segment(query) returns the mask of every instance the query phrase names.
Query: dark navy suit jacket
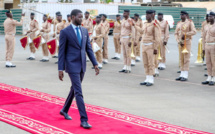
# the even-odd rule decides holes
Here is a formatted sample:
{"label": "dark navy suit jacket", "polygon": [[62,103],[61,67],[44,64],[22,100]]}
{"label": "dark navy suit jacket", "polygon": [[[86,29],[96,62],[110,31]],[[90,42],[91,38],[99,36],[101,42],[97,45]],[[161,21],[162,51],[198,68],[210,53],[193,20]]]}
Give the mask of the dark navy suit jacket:
{"label": "dark navy suit jacket", "polygon": [[86,53],[94,66],[97,65],[97,62],[95,58],[94,53],[91,46],[90,41],[89,35],[87,29],[80,27],[81,34],[82,38],[82,43],[80,47],[80,43],[79,45],[78,40],[75,32],[72,26],[70,24],[69,26],[62,30],[61,30],[60,34],[59,47],[58,70],[64,70],[68,73],[77,73],[86,72]]}

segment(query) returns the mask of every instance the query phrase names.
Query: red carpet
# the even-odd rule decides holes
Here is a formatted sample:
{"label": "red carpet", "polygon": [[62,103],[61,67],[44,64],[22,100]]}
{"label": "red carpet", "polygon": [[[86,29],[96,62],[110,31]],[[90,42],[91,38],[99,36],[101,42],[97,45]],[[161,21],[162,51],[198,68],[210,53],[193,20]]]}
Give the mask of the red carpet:
{"label": "red carpet", "polygon": [[185,128],[145,118],[101,107],[92,105],[86,104],[86,107],[89,118],[89,122],[93,127],[92,129],[86,130],[80,127],[80,117],[76,106],[74,103],[72,106],[69,113],[73,119],[72,121],[65,120],[59,113],[64,103],[65,99],[55,96],[33,90],[20,88],[0,83],[0,120],[15,126],[32,133],[37,134],[97,134],[209,134],[209,133]]}

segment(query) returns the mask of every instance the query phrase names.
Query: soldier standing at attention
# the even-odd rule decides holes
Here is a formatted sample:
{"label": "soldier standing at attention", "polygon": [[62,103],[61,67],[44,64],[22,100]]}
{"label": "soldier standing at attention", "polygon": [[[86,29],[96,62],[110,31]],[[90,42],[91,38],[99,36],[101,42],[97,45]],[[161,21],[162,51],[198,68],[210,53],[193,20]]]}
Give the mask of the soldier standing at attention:
{"label": "soldier standing at attention", "polygon": [[107,15],[103,14],[101,16],[103,27],[104,25],[105,31],[104,41],[103,52],[103,63],[106,64],[108,63],[108,37],[110,26],[109,22],[105,19],[107,19]]}
{"label": "soldier standing at attention", "polygon": [[204,30],[203,37],[203,54],[207,55],[206,56],[206,61],[208,76],[207,80],[204,82],[201,83],[204,84],[210,84],[208,85],[213,86],[215,83],[215,22],[214,24],[215,20],[215,14],[214,12],[210,12],[208,19],[209,19],[210,24],[208,26],[207,30]]}
{"label": "soldier standing at attention", "polygon": [[163,70],[166,68],[166,64],[165,66],[166,60],[166,50],[165,52],[166,48],[164,47],[166,47],[169,37],[169,25],[167,21],[163,19],[163,13],[158,13],[158,20],[159,20],[158,22],[160,23],[161,31],[161,37],[162,41],[160,45],[159,43],[160,47],[161,57],[162,59],[158,62],[160,62],[158,66],[158,69]]}
{"label": "soldier standing at attention", "polygon": [[48,62],[49,60],[49,56],[48,58],[49,54],[48,49],[47,42],[49,39],[49,34],[51,30],[51,22],[50,24],[47,20],[47,15],[45,15],[43,16],[43,20],[44,22],[42,24],[42,29],[40,30],[40,34],[45,41],[46,42],[42,44],[43,57],[42,60],[39,61],[43,62]]}
{"label": "soldier standing at attention", "polygon": [[146,13],[146,17],[147,21],[143,24],[143,28],[141,28],[137,26],[135,26],[135,29],[139,31],[139,32],[143,34],[142,37],[142,42],[141,40],[142,48],[142,53],[144,68],[146,76],[146,80],[142,83],[139,84],[141,85],[152,86],[154,83],[154,77],[153,77],[155,69],[154,60],[155,56],[153,56],[157,54],[157,45],[159,45],[161,38],[160,28],[157,25],[155,21],[154,19],[153,21],[153,10],[147,10]]}
{"label": "soldier standing at attention", "polygon": [[[39,26],[38,22],[34,19],[35,15],[34,13],[31,13],[30,18],[31,20],[30,25],[30,29],[31,30],[27,31],[26,35],[29,34],[30,34],[30,37],[32,41],[33,41],[33,40],[36,36],[36,31],[39,30]],[[32,42],[33,43],[29,43],[30,49],[31,54],[29,58],[26,59],[28,60],[35,60],[35,56],[36,50],[34,43]]]}
{"label": "soldier standing at attention", "polygon": [[87,10],[85,13],[85,17],[82,22],[82,27],[86,28],[88,30],[89,36],[92,34],[93,30],[93,21],[94,20],[90,19],[90,14]]}
{"label": "soldier standing at attention", "polygon": [[[180,53],[181,62],[180,64],[181,68],[180,66],[181,73],[179,77],[175,79],[178,81],[187,81],[188,79],[188,75],[190,59],[191,45],[192,36],[196,34],[196,30],[194,24],[194,23],[187,19],[187,14],[189,14],[185,11],[181,11],[181,21],[177,24],[175,32],[175,37],[177,42],[178,42],[180,49],[179,47]],[[183,52],[186,48],[187,49],[188,52]],[[184,45],[186,42],[186,47],[185,49]]]}
{"label": "soldier standing at attention", "polygon": [[67,22],[65,23],[65,27],[69,26],[71,23],[71,17],[69,13],[67,16]]}
{"label": "soldier standing at attention", "polygon": [[112,59],[120,60],[118,59],[120,59],[121,51],[120,39],[121,27],[121,16],[120,15],[116,15],[116,21],[114,22],[114,26],[113,33],[114,37],[113,37],[115,49],[115,55]]}
{"label": "soldier standing at attention", "polygon": [[129,17],[130,13],[130,10],[124,10],[123,17],[125,18],[122,20],[121,27],[121,37],[120,42],[122,46],[123,54],[124,66],[122,70],[118,72],[128,73],[131,73],[131,45],[135,38],[134,34],[134,30],[135,31],[133,26],[131,25],[132,21],[133,20]]}
{"label": "soldier standing at attention", "polygon": [[7,11],[6,13],[7,19],[5,20],[3,25],[4,25],[5,38],[6,48],[6,67],[8,68],[12,67],[16,67],[16,65],[13,65],[11,62],[14,54],[15,44],[15,38],[16,30],[16,26],[22,26],[23,22],[23,21],[25,14],[22,14],[22,16],[20,22],[17,21],[13,19],[13,15],[11,11]]}
{"label": "soldier standing at attention", "polygon": [[[56,18],[55,18],[53,22],[52,20],[53,28],[53,33],[56,33],[56,26],[59,22],[58,23],[58,18],[57,20],[59,13],[61,16],[61,12],[59,11],[57,12],[56,13]],[[51,58],[58,58],[57,53],[56,55]]]}

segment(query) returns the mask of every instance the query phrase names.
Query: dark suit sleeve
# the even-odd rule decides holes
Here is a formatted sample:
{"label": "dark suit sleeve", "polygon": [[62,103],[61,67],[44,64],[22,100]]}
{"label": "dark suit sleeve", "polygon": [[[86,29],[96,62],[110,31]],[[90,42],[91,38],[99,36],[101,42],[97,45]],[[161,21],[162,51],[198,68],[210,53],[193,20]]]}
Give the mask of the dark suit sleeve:
{"label": "dark suit sleeve", "polygon": [[89,32],[85,32],[87,33],[87,40],[86,44],[87,42],[86,46],[86,50],[87,54],[93,65],[94,66],[98,65],[98,64],[95,58],[94,53],[91,46],[90,39],[88,33]]}
{"label": "dark suit sleeve", "polygon": [[66,49],[67,41],[66,36],[64,30],[61,30],[59,40],[59,47],[58,62],[58,70],[60,71],[64,71],[65,69],[65,59]]}

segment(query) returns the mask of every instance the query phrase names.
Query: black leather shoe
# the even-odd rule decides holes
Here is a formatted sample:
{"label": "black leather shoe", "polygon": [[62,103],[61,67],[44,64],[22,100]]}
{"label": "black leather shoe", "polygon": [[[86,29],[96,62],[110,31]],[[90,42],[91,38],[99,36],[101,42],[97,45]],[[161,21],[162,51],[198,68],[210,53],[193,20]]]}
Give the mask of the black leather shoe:
{"label": "black leather shoe", "polygon": [[118,57],[112,57],[114,58],[110,58],[112,59],[116,59]]}
{"label": "black leather shoe", "polygon": [[15,68],[17,66],[15,65],[7,65],[4,67],[9,68]]}
{"label": "black leather shoe", "polygon": [[203,64],[203,66],[206,66],[206,64]]}
{"label": "black leather shoe", "polygon": [[174,80],[179,81],[182,79],[182,78],[183,77],[179,77]]}
{"label": "black leather shoe", "polygon": [[127,70],[126,69],[124,73],[131,73],[131,71]]}
{"label": "black leather shoe", "polygon": [[85,128],[83,129],[89,129],[93,127],[89,124],[87,123],[89,122],[83,121],[85,122],[81,122],[81,127]]}
{"label": "black leather shoe", "polygon": [[43,60],[39,60],[42,62],[48,62],[50,60],[41,59]]}
{"label": "black leather shoe", "polygon": [[213,86],[214,84],[213,80],[212,82],[211,80],[209,83],[210,86]]}
{"label": "black leather shoe", "polygon": [[204,74],[205,77],[209,76],[207,75],[209,74]]}
{"label": "black leather shoe", "polygon": [[124,70],[118,71],[121,73],[127,71],[123,69]]}
{"label": "black leather shoe", "polygon": [[135,64],[131,64],[131,66],[135,66]]}
{"label": "black leather shoe", "polygon": [[55,64],[58,64],[58,62],[55,62]]}
{"label": "black leather shoe", "polygon": [[103,61],[103,64],[108,64],[108,63]]}
{"label": "black leather shoe", "polygon": [[181,73],[181,71],[177,71],[177,73]]}
{"label": "black leather shoe", "polygon": [[201,83],[204,85],[209,84],[209,81],[205,81]]}
{"label": "black leather shoe", "polygon": [[165,68],[161,67],[160,66],[160,70],[165,70]]}
{"label": "black leather shoe", "polygon": [[187,81],[188,79],[187,78],[183,78],[183,76],[180,81]]}
{"label": "black leather shoe", "polygon": [[89,62],[89,60],[86,60],[86,62]]}
{"label": "black leather shoe", "polygon": [[158,67],[159,71],[161,68],[162,67]]}
{"label": "black leather shoe", "polygon": [[34,59],[36,58],[30,57],[25,60],[36,60]]}
{"label": "black leather shoe", "polygon": [[206,70],[207,70],[207,68],[203,69]]}
{"label": "black leather shoe", "polygon": [[136,62],[140,62],[140,60],[136,60]]}
{"label": "black leather shoe", "polygon": [[140,85],[146,85],[148,83],[146,82],[142,82],[144,83],[140,83]]}
{"label": "black leather shoe", "polygon": [[159,74],[154,74],[153,76],[155,77],[159,77]]}
{"label": "black leather shoe", "polygon": [[51,58],[58,58],[58,56],[54,56]]}
{"label": "black leather shoe", "polygon": [[116,57],[116,60],[120,60],[120,58]]}
{"label": "black leather shoe", "polygon": [[60,115],[62,115],[66,118],[64,119],[71,120],[73,119],[66,113],[61,110],[60,113]]}
{"label": "black leather shoe", "polygon": [[153,84],[148,82],[146,85],[147,86],[152,86]]}
{"label": "black leather shoe", "polygon": [[97,68],[102,69],[102,67],[99,67]]}

